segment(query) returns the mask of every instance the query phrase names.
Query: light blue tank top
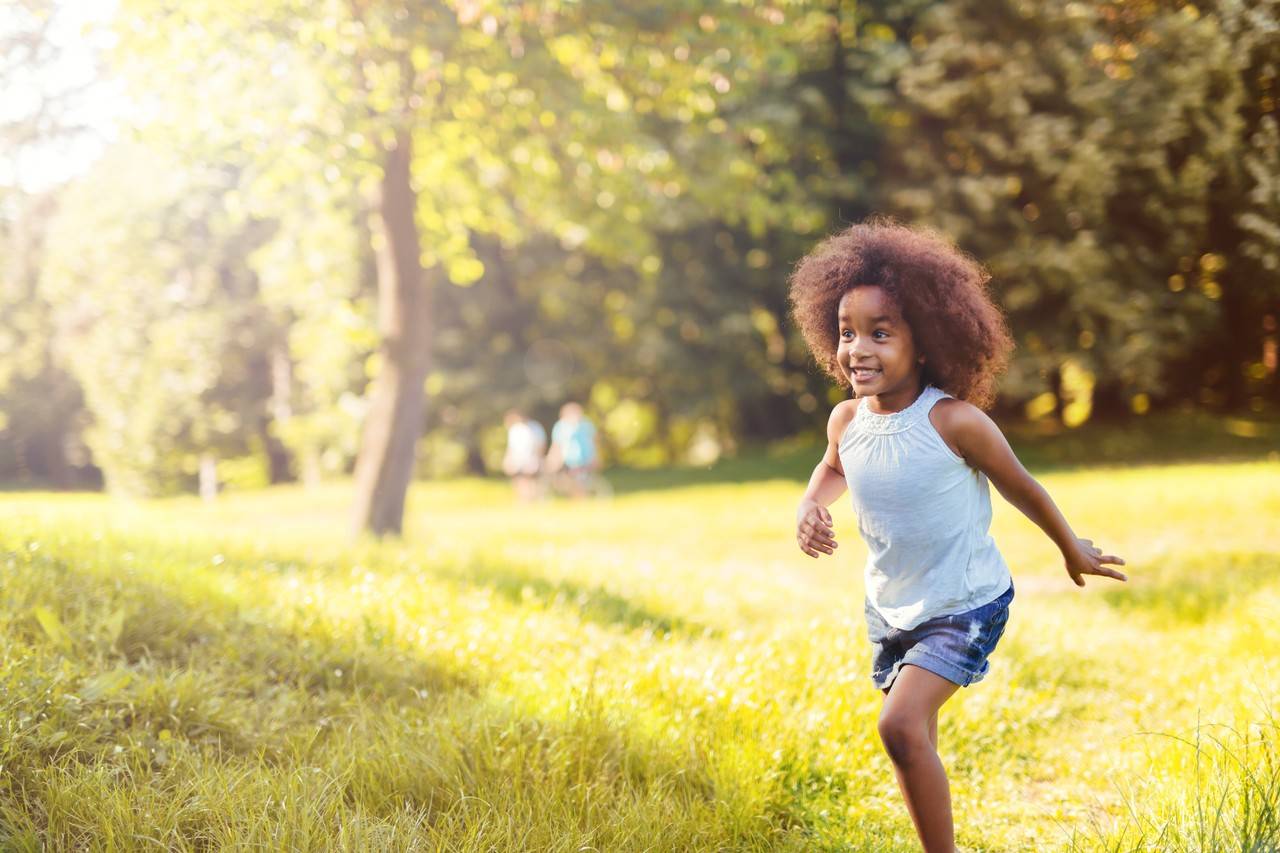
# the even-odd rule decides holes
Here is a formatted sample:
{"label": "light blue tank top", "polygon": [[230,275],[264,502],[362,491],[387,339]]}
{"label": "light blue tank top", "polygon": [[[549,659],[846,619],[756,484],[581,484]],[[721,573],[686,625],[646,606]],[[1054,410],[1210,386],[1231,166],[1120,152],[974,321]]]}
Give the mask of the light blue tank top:
{"label": "light blue tank top", "polygon": [[929,413],[936,401],[951,396],[930,384],[906,409],[888,415],[871,412],[864,399],[837,446],[861,532],[869,552],[865,570],[866,597],[889,625],[906,631],[933,617],[967,611],[994,600],[1007,590],[1011,582],[1010,571],[989,533],[992,513],[988,478],[953,452],[930,422]]}

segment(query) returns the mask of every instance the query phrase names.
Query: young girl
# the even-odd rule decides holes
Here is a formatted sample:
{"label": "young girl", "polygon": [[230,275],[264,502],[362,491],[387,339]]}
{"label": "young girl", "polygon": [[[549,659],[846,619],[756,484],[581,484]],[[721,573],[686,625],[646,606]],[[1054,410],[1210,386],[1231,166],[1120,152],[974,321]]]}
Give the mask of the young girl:
{"label": "young girl", "polygon": [[848,488],[867,549],[865,613],[872,650],[872,681],[886,695],[877,728],[925,851],[954,850],[949,784],[937,752],[937,712],[958,688],[982,680],[1006,622],[1014,591],[1010,572],[988,531],[992,515],[988,480],[1058,545],[1073,583],[1084,587],[1084,574],[1127,580],[1105,564],[1123,565],[1125,561],[1076,536],[1044,488],[1027,473],[996,426],[984,413],[1013,345],[1000,313],[987,296],[984,268],[937,233],[877,218],[829,237],[799,263],[789,282],[794,317],[818,363],[855,395],[835,406],[828,421],[826,453],[815,469],[797,511],[797,540],[802,551],[813,557],[833,553],[837,546],[828,506]]}

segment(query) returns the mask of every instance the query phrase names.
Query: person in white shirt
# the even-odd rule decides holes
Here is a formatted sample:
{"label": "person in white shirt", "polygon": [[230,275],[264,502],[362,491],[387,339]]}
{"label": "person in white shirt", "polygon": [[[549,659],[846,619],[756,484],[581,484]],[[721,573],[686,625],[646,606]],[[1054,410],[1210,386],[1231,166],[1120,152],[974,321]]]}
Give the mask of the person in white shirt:
{"label": "person in white shirt", "polygon": [[504,421],[507,431],[507,446],[503,461],[503,471],[512,481],[518,501],[530,501],[539,497],[539,478],[546,446],[546,431],[537,421],[526,417],[520,410],[512,409],[506,413]]}

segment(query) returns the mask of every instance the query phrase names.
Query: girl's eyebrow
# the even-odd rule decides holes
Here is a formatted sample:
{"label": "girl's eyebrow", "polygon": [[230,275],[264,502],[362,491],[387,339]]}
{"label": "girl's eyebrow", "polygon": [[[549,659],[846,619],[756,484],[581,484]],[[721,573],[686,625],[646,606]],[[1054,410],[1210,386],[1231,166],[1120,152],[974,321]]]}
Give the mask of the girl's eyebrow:
{"label": "girl's eyebrow", "polygon": [[[870,324],[880,324],[893,325],[894,321],[893,317],[886,315],[880,315],[870,319]],[[838,316],[838,320],[843,323],[849,322],[852,318],[842,312]]]}

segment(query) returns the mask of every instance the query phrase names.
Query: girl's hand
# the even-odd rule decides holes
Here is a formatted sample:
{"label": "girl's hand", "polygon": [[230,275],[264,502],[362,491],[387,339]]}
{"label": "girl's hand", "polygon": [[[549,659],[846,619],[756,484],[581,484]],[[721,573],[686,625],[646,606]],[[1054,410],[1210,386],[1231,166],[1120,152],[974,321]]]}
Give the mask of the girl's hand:
{"label": "girl's hand", "polygon": [[802,501],[797,512],[797,541],[801,551],[816,559],[820,553],[832,554],[837,545],[834,536],[832,518],[827,508],[813,501]]}
{"label": "girl's hand", "polygon": [[1126,581],[1127,577],[1122,573],[1108,568],[1102,564],[1126,565],[1121,557],[1110,555],[1103,555],[1102,550],[1094,546],[1092,540],[1076,537],[1076,548],[1064,552],[1065,566],[1074,583],[1078,586],[1085,586],[1083,575],[1088,574],[1104,576]]}

